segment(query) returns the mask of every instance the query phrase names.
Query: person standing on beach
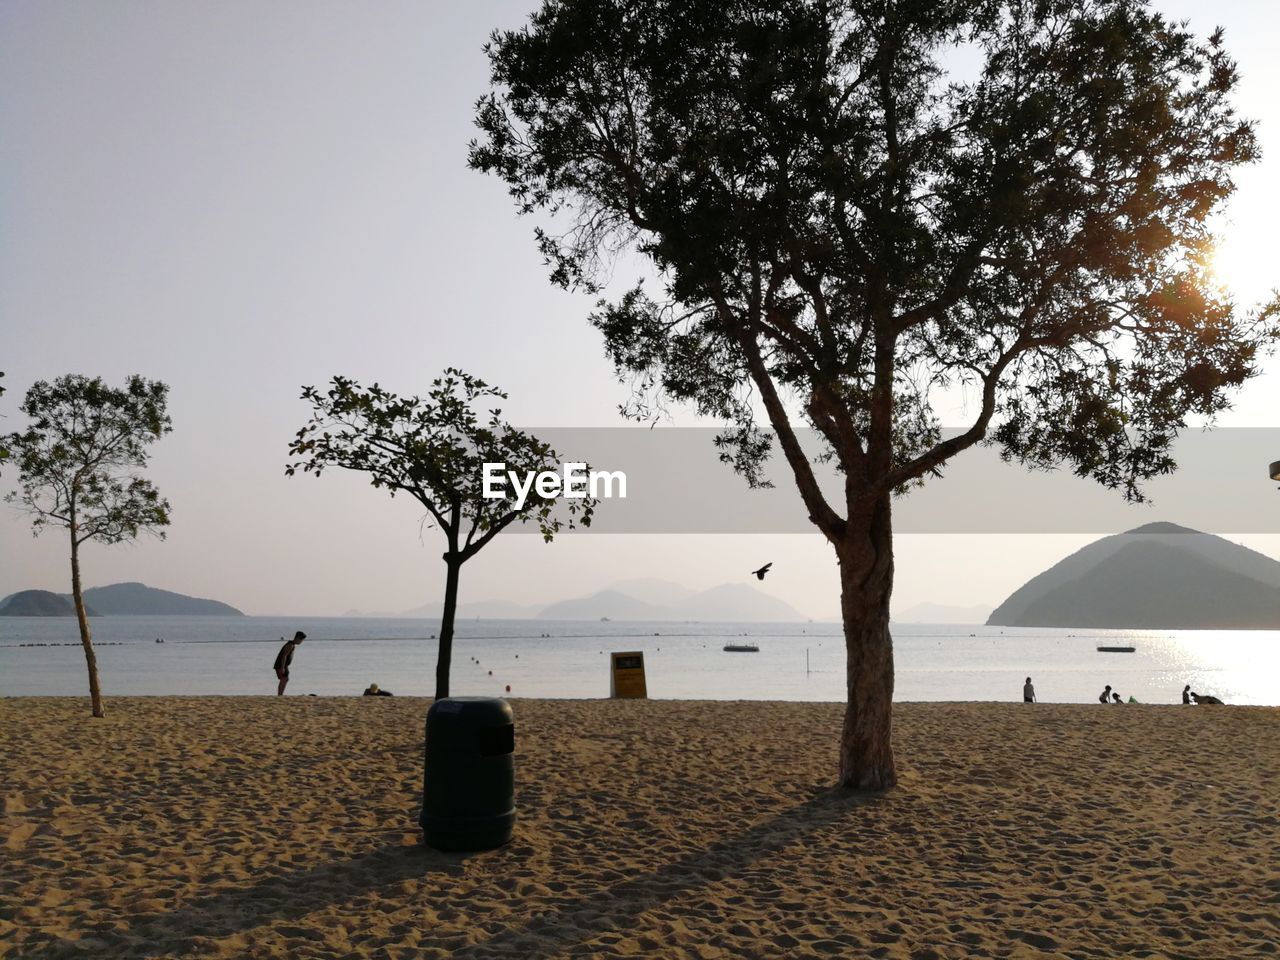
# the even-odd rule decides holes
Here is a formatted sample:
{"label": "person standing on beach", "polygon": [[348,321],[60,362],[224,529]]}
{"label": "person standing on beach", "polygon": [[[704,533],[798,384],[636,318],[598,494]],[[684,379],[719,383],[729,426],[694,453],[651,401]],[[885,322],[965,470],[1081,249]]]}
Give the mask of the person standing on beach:
{"label": "person standing on beach", "polygon": [[1105,704],[1110,703],[1111,691],[1111,687],[1108,683],[1105,687],[1104,691],[1100,694],[1098,699],[1100,703]]}
{"label": "person standing on beach", "polygon": [[1189,684],[1186,684],[1182,693],[1182,703],[1189,706],[1192,702],[1191,697],[1191,689]]}
{"label": "person standing on beach", "polygon": [[1024,703],[1034,703],[1036,698],[1035,691],[1032,682],[1032,678],[1028,676],[1026,679],[1023,690]]}
{"label": "person standing on beach", "polygon": [[277,695],[283,696],[289,677],[289,669],[296,646],[305,640],[306,636],[302,631],[297,631],[293,639],[284,644],[281,648],[274,663],[274,668],[279,681]]}

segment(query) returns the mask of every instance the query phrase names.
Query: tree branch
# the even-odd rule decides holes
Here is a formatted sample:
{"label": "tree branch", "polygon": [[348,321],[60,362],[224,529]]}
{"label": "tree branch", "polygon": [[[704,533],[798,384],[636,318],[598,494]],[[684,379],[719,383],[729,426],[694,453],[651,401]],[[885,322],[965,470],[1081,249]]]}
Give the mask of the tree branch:
{"label": "tree branch", "polygon": [[715,298],[722,321],[727,329],[732,330],[743,353],[750,374],[758,389],[787,461],[791,468],[811,520],[833,542],[837,542],[844,536],[845,522],[829,505],[823,495],[814,475],[809,461],[799,443],[772,379],[767,370],[754,335],[737,322],[722,294],[717,292]]}

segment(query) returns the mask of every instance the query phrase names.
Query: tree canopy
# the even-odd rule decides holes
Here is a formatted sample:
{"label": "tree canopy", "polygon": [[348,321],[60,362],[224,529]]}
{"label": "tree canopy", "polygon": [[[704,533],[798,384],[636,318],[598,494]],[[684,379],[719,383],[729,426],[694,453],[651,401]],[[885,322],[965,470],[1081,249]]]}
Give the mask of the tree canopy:
{"label": "tree canopy", "polygon": [[[1232,190],[1231,170],[1257,157],[1255,132],[1230,106],[1238,75],[1218,33],[1204,41],[1135,0],[1008,2],[627,2],[623,0],[550,0],[520,30],[496,34],[489,46],[495,92],[480,101],[471,164],[505,179],[522,212],[552,211],[537,237],[559,283],[596,289],[602,255],[629,243],[650,258],[665,284],[660,294],[639,286],[593,316],[617,367],[665,394],[727,419],[749,476],[764,450],[752,413],[762,403],[820,527],[838,536],[842,521],[822,503],[788,430],[787,400],[831,442],[838,461],[866,498],[925,477],[962,449],[990,438],[1009,456],[1038,466],[1061,462],[1137,498],[1140,480],[1171,469],[1170,441],[1191,415],[1212,416],[1226,405],[1226,390],[1249,376],[1271,314],[1243,316],[1206,276],[1213,240],[1211,215]],[[967,430],[942,441],[933,405],[941,390],[969,390],[977,410]]]}
{"label": "tree canopy", "polygon": [[[470,164],[504,180],[521,213],[538,215],[537,241],[556,283],[601,294],[614,254],[628,248],[648,259],[658,282],[600,302],[592,318],[620,375],[637,383],[639,416],[659,397],[680,400],[727,423],[720,443],[753,484],[776,437],[810,517],[839,556],[849,695],[840,745],[840,781],[852,787],[885,788],[897,780],[889,736],[894,667],[888,621],[893,579],[891,496],[940,473],[949,459],[980,442],[994,443],[1005,457],[1040,468],[1061,464],[1139,500],[1142,481],[1175,468],[1170,446],[1181,428],[1224,410],[1231,389],[1255,373],[1259,351],[1277,335],[1276,306],[1245,313],[1209,280],[1214,218],[1233,189],[1232,172],[1259,155],[1254,129],[1231,105],[1239,77],[1219,32],[1203,41],[1138,0],[546,0],[522,29],[495,33],[488,46],[493,91],[478,101]],[[843,503],[823,495],[795,429],[807,423],[821,435],[844,478]],[[966,424],[944,437],[938,409],[967,397]]]}
{"label": "tree canopy", "polygon": [[[496,405],[483,418],[476,407],[507,398],[504,392],[456,368],[447,368],[423,397],[400,398],[376,384],[367,388],[347,378],[335,375],[327,392],[307,385],[301,396],[313,406],[312,419],[299,430],[289,449],[298,459],[286,467],[286,474],[309,473],[318,477],[330,466],[366,473],[374,487],[387,490],[390,495],[407,494],[423,506],[446,537],[446,582],[438,650],[435,697],[449,696],[451,655],[461,567],[503,530],[516,523],[534,523],[548,543],[563,528],[590,524],[596,501],[591,495],[560,501],[531,482],[523,498],[514,489],[509,472],[531,475],[554,469],[559,457],[549,445],[507,423]],[[484,464],[506,464],[499,496],[485,496]]]}
{"label": "tree canopy", "polygon": [[535,523],[546,542],[566,526],[589,525],[596,502],[589,496],[557,507],[557,500],[532,490],[523,507],[517,509],[509,481],[504,485],[505,497],[488,499],[482,496],[482,468],[486,462],[506,463],[509,470],[524,472],[554,469],[559,457],[552,447],[501,419],[501,408],[492,407],[483,421],[475,406],[508,398],[504,392],[460,370],[451,367],[433,382],[425,398],[396,396],[376,384],[366,388],[345,377],[335,375],[327,392],[307,385],[301,396],[313,405],[312,419],[298,432],[289,449],[298,459],[286,467],[287,476],[300,472],[317,476],[333,466],[369,474],[371,485],[392,495],[406,494],[422,504],[465,561],[513,522]]}
{"label": "tree canopy", "polygon": [[136,538],[140,532],[151,532],[163,539],[171,508],[152,483],[139,473],[149,462],[148,446],[173,429],[167,410],[168,385],[131,375],[122,388],[109,387],[101,378],[67,374],[51,382],[39,381],[28,390],[20,409],[31,420],[26,430],[9,434],[6,439],[20,474],[20,490],[5,497],[30,512],[34,534],[51,525],[66,527],[76,545],[92,540],[108,545]]}

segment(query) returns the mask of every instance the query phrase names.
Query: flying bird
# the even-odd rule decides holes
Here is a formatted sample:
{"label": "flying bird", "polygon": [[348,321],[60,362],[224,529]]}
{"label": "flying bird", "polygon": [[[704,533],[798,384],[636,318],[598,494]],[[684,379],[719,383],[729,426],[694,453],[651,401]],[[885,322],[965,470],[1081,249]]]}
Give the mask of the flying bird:
{"label": "flying bird", "polygon": [[772,565],[772,562],[766,564],[757,570],[752,571],[753,575],[762,581]]}

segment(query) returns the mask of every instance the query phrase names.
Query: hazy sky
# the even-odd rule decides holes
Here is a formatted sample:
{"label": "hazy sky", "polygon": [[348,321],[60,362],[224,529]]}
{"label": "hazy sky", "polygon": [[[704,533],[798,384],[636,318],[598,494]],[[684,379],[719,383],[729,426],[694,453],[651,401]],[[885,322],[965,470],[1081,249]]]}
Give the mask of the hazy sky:
{"label": "hazy sky", "polygon": [[[438,597],[443,580],[440,535],[419,528],[421,509],[373,490],[357,475],[286,479],[287,443],[308,414],[298,391],[340,373],[406,393],[421,391],[442,368],[456,364],[509,390],[509,418],[519,425],[613,426],[624,395],[586,318],[591,299],[550,287],[530,235],[499,182],[465,169],[473,100],[488,89],[482,44],[491,29],[518,25],[535,5],[523,2],[76,2],[0,0],[0,369],[7,372],[0,429],[17,429],[20,396],[33,381],[78,371],[117,381],[134,372],[170,383],[174,432],[157,445],[150,475],[174,506],[168,540],[85,550],[86,584],[132,580],[229,602],[251,613],[337,614],[349,609],[400,611]],[[838,607],[834,557],[817,536],[567,536],[549,546],[532,536],[501,536],[464,571],[462,600],[550,601],[595,590],[616,579],[656,575],[700,588],[737,580],[762,561],[775,561],[766,587],[812,616],[833,616]],[[1238,105],[1260,124],[1264,161],[1239,175],[1219,264],[1223,278],[1244,300],[1258,300],[1275,282],[1273,227],[1280,219],[1280,77],[1273,46],[1280,15],[1272,0],[1162,1],[1155,5],[1205,33],[1220,23],[1244,76]],[[1092,538],[1083,536],[912,536],[898,538],[896,609],[923,601],[994,605],[1032,574]],[[0,507],[0,595],[23,588],[70,589],[66,545],[54,531],[32,540],[25,517]],[[1280,362],[1273,358],[1223,424],[1274,427],[1280,404]],[[1280,556],[1280,537],[1235,538]],[[15,485],[11,466],[0,477],[0,491]]]}

